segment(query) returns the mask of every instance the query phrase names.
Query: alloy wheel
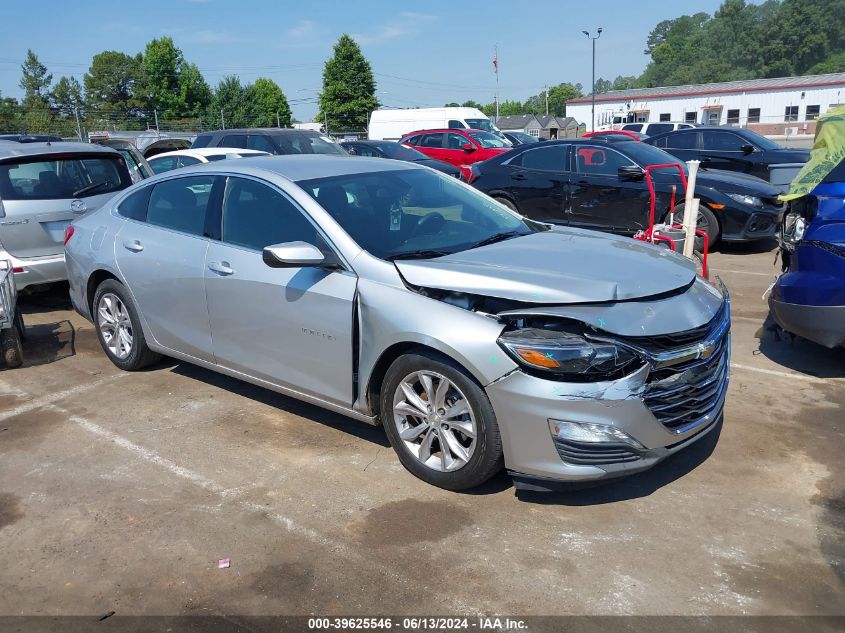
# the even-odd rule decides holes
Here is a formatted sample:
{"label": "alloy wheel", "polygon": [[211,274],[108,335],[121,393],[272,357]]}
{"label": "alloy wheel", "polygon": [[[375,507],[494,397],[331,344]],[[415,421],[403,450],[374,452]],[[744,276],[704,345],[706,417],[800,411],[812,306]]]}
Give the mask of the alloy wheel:
{"label": "alloy wheel", "polygon": [[436,471],[451,472],[460,469],[470,461],[476,447],[478,431],[474,412],[467,398],[456,385],[443,375],[432,371],[417,371],[405,377],[395,391],[393,401],[393,418],[398,433],[406,448],[419,462]]}
{"label": "alloy wheel", "polygon": [[132,353],[133,345],[133,330],[131,320],[127,309],[124,303],[116,294],[106,293],[100,299],[97,310],[98,320],[98,326],[104,342],[109,351],[117,358],[122,360],[127,358]]}

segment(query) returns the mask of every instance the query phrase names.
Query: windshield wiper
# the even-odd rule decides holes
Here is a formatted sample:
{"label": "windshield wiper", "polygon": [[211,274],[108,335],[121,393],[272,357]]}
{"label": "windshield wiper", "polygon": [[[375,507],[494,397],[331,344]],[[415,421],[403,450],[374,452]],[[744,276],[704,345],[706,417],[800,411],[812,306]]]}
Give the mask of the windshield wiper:
{"label": "windshield wiper", "polygon": [[390,261],[404,259],[425,259],[439,257],[451,254],[451,252],[438,250],[416,250],[389,255],[385,258]]}
{"label": "windshield wiper", "polygon": [[83,194],[101,187],[110,184],[110,181],[98,181],[100,182],[93,183],[78,190],[73,192],[72,196],[77,197]]}
{"label": "windshield wiper", "polygon": [[522,236],[527,234],[520,231],[508,231],[495,234],[476,243],[471,246],[470,249],[478,248],[516,237]]}

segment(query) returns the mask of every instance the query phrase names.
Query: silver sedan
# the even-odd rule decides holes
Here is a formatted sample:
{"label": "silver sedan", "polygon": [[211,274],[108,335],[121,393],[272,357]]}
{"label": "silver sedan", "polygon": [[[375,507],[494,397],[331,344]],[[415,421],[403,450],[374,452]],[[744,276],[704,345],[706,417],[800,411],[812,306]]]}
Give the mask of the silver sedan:
{"label": "silver sedan", "polygon": [[607,479],[643,470],[719,427],[728,382],[730,306],[724,289],[696,276],[693,265],[671,252],[626,238],[531,222],[460,182],[424,167],[390,160],[325,156],[280,156],[190,167],[151,178],[128,189],[102,208],[75,221],[66,237],[66,256],[73,306],[95,324],[103,349],[116,366],[131,371],[150,365],[163,355],[200,365],[383,427],[405,468],[426,482],[449,489],[474,488],[505,467],[519,488],[550,489],[561,483]]}

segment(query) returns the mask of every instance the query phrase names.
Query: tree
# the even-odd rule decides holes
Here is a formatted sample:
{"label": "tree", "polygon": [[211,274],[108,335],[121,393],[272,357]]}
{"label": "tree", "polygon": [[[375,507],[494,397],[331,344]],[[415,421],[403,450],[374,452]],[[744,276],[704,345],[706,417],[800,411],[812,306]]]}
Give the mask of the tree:
{"label": "tree", "polygon": [[375,96],[376,85],[370,64],[363,55],[357,43],[348,34],[343,34],[334,46],[333,55],[325,63],[323,74],[323,88],[319,98],[320,111],[318,120],[327,122],[327,130],[365,130],[370,112],[378,108],[378,101]]}
{"label": "tree", "polygon": [[184,116],[184,104],[181,98],[181,92],[179,79],[184,61],[182,51],[176,47],[169,35],[147,42],[143,56],[142,66],[143,74],[143,95],[149,109],[156,109],[160,117],[169,118]]}
{"label": "tree", "polygon": [[25,62],[21,65],[22,76],[19,86],[24,92],[24,99],[23,104],[25,108],[38,107],[47,107],[49,102],[49,88],[52,82],[52,74],[49,74],[46,66],[41,63],[35,53],[29,48]]}
{"label": "tree", "polygon": [[196,65],[189,62],[184,62],[178,79],[178,86],[182,111],[181,116],[192,117],[198,117],[208,108],[212,101],[213,97],[212,91]]}
{"label": "tree", "polygon": [[285,94],[275,82],[267,78],[258,78],[251,87],[251,98],[257,118],[256,125],[272,127],[278,125],[282,127],[290,127],[291,121],[291,111]]}
{"label": "tree", "polygon": [[444,107],[460,107],[460,104],[455,102],[445,103]]}
{"label": "tree", "polygon": [[472,100],[467,100],[461,104],[461,107],[474,108],[481,110],[483,106],[479,103]]}
{"label": "tree", "polygon": [[218,127],[224,124],[228,128],[253,126],[255,114],[250,97],[251,90],[249,86],[245,87],[241,84],[238,75],[228,75],[221,80],[215,91],[208,123],[212,127]]}
{"label": "tree", "polygon": [[595,94],[601,94],[607,92],[613,89],[613,82],[604,78],[600,78],[595,80]]}
{"label": "tree", "polygon": [[52,92],[52,105],[58,112],[60,116],[68,118],[75,117],[76,111],[82,108],[83,104],[82,89],[80,84],[73,75],[69,78],[64,76],[54,86]]}
{"label": "tree", "polygon": [[129,116],[136,117],[140,115],[144,104],[141,82],[142,74],[142,59],[140,53],[134,57],[116,51],[104,51],[94,56],[89,70],[84,77],[86,107],[96,111],[125,113]]}
{"label": "tree", "polygon": [[0,93],[0,131],[7,132],[11,132],[20,131],[21,127],[20,116],[20,110],[19,105],[16,99],[9,97],[3,97]]}

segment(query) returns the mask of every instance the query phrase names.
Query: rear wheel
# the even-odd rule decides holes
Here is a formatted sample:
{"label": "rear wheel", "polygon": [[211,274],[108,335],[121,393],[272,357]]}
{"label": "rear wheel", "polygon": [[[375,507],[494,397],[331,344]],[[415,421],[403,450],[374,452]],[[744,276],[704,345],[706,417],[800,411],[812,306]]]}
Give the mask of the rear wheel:
{"label": "rear wheel", "polygon": [[[709,250],[712,250],[719,240],[720,233],[720,229],[718,220],[714,213],[704,204],[700,202],[697,223],[697,229],[703,230],[707,233]],[[681,203],[675,207],[675,223],[683,224],[685,204]]]}
{"label": "rear wheel", "polygon": [[3,357],[8,368],[16,368],[21,366],[23,361],[23,354],[21,334],[16,322],[11,327],[0,331],[0,343],[2,343]]}
{"label": "rear wheel", "polygon": [[93,314],[99,340],[103,349],[111,361],[119,368],[129,371],[139,370],[158,361],[161,356],[150,350],[146,343],[139,317],[126,288],[115,279],[107,279],[97,288],[93,303]]}
{"label": "rear wheel", "polygon": [[446,358],[425,350],[401,356],[388,369],[381,392],[380,416],[388,437],[402,464],[414,475],[432,485],[451,490],[462,490],[475,487],[485,482],[501,469],[503,461],[501,439],[492,406],[483,389],[458,365]]}

